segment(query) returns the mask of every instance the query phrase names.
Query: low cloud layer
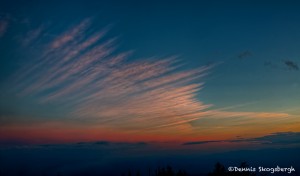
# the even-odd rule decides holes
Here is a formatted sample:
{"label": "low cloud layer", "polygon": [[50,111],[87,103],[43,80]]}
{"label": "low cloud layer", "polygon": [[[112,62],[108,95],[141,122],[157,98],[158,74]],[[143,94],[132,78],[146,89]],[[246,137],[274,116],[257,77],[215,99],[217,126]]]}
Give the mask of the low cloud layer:
{"label": "low cloud layer", "polygon": [[264,136],[255,138],[241,138],[230,140],[223,140],[203,141],[194,141],[183,143],[183,145],[197,145],[202,144],[215,143],[228,142],[235,143],[246,142],[263,144],[270,145],[281,145],[300,144],[300,132],[277,132],[279,133],[275,133],[268,135]]}

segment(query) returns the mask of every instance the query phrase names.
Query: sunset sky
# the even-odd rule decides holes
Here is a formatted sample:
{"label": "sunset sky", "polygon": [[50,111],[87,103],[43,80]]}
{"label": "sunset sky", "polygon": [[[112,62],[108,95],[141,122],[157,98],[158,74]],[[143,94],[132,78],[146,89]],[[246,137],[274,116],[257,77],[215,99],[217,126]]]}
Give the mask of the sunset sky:
{"label": "sunset sky", "polygon": [[135,1],[107,0],[26,1],[0,0],[0,175],[18,176],[22,175],[35,176],[45,175],[50,176],[88,176],[119,176],[130,171],[135,175],[135,171],[140,171],[141,175],[154,176],[156,168],[171,166],[177,171],[182,168],[192,176],[203,176],[212,171],[217,162],[222,163],[227,171],[230,166],[239,166],[241,162],[246,162],[252,167],[293,167],[297,170],[288,176],[292,176],[300,173],[300,119],[300,1],[289,0],[285,1],[239,0],[215,1]]}
{"label": "sunset sky", "polygon": [[66,1],[62,3],[37,1],[19,2],[1,1],[0,10],[0,144],[44,144],[100,141],[121,142],[178,142],[184,145],[221,142],[226,143],[238,143],[269,142],[274,143],[273,138],[283,137],[286,142],[296,139],[299,145],[300,119],[300,20],[299,1],[272,1],[272,5],[267,1],[212,1],[168,2],[150,1],[146,2],[134,1],[129,2],[105,1]]}

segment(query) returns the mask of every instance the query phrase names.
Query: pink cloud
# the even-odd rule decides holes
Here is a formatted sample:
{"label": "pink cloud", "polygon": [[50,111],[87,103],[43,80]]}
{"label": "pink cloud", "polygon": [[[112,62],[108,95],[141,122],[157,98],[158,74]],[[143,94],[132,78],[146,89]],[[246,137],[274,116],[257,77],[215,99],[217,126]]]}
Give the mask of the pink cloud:
{"label": "pink cloud", "polygon": [[81,23],[70,30],[59,36],[51,43],[51,47],[54,49],[62,47],[69,42],[70,42],[81,35],[83,35],[83,31],[88,27],[90,23],[90,19],[87,19],[81,22]]}

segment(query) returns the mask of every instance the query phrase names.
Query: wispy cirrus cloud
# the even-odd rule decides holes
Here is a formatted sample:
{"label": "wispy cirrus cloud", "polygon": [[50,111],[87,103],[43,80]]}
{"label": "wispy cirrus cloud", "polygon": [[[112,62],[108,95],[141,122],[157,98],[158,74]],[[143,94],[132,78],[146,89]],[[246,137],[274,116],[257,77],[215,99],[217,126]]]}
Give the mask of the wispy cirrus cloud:
{"label": "wispy cirrus cloud", "polygon": [[[50,47],[54,49],[62,47],[72,41],[74,41],[75,38],[82,37],[83,34],[85,30],[90,24],[90,19],[83,20],[80,24],[75,27],[74,27],[61,35],[60,35],[51,42]],[[78,40],[77,38],[76,40]]]}
{"label": "wispy cirrus cloud", "polygon": [[[14,80],[16,80],[16,93],[23,97],[33,97],[38,102],[42,104],[54,103],[70,105],[70,115],[75,117],[92,120],[102,124],[106,124],[120,128],[129,129],[141,129],[171,124],[180,124],[195,119],[199,112],[210,106],[200,102],[195,98],[196,92],[200,90],[203,83],[197,83],[196,81],[207,73],[210,68],[209,66],[199,68],[192,70],[185,70],[177,71],[180,69],[176,57],[156,58],[148,58],[137,61],[127,61],[132,52],[115,53],[116,43],[116,39],[110,39],[104,40],[103,37],[107,33],[107,29],[92,34],[88,36],[84,35],[90,24],[90,20],[84,20],[84,21],[50,41],[42,51],[39,58],[36,63],[29,68],[25,68],[17,73]],[[40,30],[34,33],[40,35]]]}
{"label": "wispy cirrus cloud", "polygon": [[25,47],[30,46],[35,44],[35,43],[39,41],[39,38],[43,38],[46,28],[46,27],[42,25],[42,26],[39,27],[35,29],[29,31],[25,34],[25,38],[24,36],[20,41],[24,48]]}
{"label": "wispy cirrus cloud", "polygon": [[[68,111],[67,116],[90,123],[97,124],[99,128],[106,127],[123,131],[142,132],[153,132],[179,134],[195,133],[193,122],[203,118],[213,118],[217,119],[239,117],[250,119],[262,119],[266,118],[279,119],[288,118],[289,114],[281,113],[259,112],[229,112],[222,110],[211,110],[212,105],[201,102],[197,97],[197,92],[201,90],[204,84],[201,78],[209,73],[213,65],[208,65],[193,69],[183,69],[176,56],[166,57],[157,57],[134,60],[129,59],[132,51],[116,52],[117,45],[116,38],[107,39],[108,27],[100,31],[89,30],[92,23],[89,18],[45,43],[37,60],[14,75],[14,92],[21,97],[30,97],[31,101],[47,106],[53,104],[63,106]],[[36,30],[36,36],[41,36],[42,30]],[[33,36],[31,42],[38,38]]]}

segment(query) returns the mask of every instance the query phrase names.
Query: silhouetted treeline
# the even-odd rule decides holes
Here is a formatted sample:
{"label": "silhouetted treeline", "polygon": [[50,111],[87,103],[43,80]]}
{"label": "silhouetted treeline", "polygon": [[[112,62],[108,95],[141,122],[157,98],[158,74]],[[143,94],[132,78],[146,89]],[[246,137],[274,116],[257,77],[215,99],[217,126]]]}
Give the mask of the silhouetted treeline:
{"label": "silhouetted treeline", "polygon": [[[170,166],[166,166],[168,167],[159,167],[153,171],[152,172],[150,168],[148,174],[144,175],[147,176],[188,176],[187,172],[184,170],[178,170],[177,172]],[[136,173],[133,173],[130,171],[129,170],[127,174],[124,174],[123,172],[122,176],[142,176],[138,170]]]}
{"label": "silhouetted treeline", "polygon": [[[208,173],[207,175],[210,176],[261,176],[280,175],[287,175],[287,173],[279,173],[275,174],[267,173],[259,173],[255,170],[251,171],[238,171],[232,170],[234,171],[229,171],[228,168],[221,164],[222,163],[217,162],[214,167],[213,171]],[[168,167],[159,167],[152,172],[149,168],[149,173],[143,176],[187,176],[189,175],[186,171],[182,170],[175,171],[171,166],[166,166]],[[122,176],[142,176],[139,171],[133,173],[129,171],[127,174],[123,174]],[[246,162],[242,162],[238,167],[239,168],[245,168],[243,169],[251,168]],[[298,175],[296,171],[296,173],[289,174],[292,176]],[[203,176],[201,175],[194,174],[190,176]]]}
{"label": "silhouetted treeline", "polygon": [[[208,174],[208,176],[266,176],[269,174],[265,173],[262,173],[258,175],[255,173],[257,172],[245,171],[241,171],[243,172],[237,171],[228,171],[228,168],[225,168],[220,162],[216,163],[213,171]],[[240,168],[249,168],[249,166],[246,162],[242,162],[239,167]]]}

